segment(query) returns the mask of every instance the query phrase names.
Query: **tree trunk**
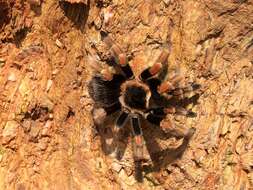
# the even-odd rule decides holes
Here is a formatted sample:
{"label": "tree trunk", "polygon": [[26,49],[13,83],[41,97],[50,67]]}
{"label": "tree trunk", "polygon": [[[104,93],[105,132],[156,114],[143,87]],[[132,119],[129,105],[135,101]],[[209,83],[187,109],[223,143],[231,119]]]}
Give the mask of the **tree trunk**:
{"label": "tree trunk", "polygon": [[[253,188],[253,0],[177,0],[113,0],[44,0],[0,0],[0,174],[0,189],[44,189],[56,190],[85,189],[222,189],[244,190]],[[106,122],[95,127],[92,117],[93,102],[88,93],[88,84],[93,74],[91,69],[94,60],[98,56],[102,65],[110,58],[110,53],[101,40],[100,31],[107,31],[122,49],[131,59],[130,64],[136,75],[154,61],[162,50],[171,46],[168,61],[168,71],[175,69],[180,71],[186,82],[194,81],[202,86],[198,98],[187,106],[196,113],[196,117],[188,117],[171,114],[166,117],[159,128],[142,121],[143,134],[145,141],[145,154],[146,160],[141,163],[134,161],[132,153],[132,140],[129,127],[125,128],[121,137],[117,143],[118,151],[116,155],[112,127],[117,113],[107,118]],[[191,138],[174,136],[179,133],[183,134],[192,127],[197,129]]]}

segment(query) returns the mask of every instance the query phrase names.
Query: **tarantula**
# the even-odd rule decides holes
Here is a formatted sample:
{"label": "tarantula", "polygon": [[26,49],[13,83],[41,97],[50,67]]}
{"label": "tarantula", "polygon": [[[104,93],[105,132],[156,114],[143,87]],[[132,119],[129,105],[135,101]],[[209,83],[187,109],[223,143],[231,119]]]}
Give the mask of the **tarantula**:
{"label": "tarantula", "polygon": [[182,77],[177,74],[175,74],[166,79],[167,73],[167,61],[169,54],[169,49],[164,49],[160,55],[152,66],[144,69],[138,77],[135,76],[128,61],[128,58],[119,45],[117,45],[107,33],[101,32],[102,39],[109,49],[115,63],[112,66],[108,65],[103,68],[97,69],[99,71],[94,75],[89,84],[89,94],[94,101],[96,106],[103,110],[103,111],[107,116],[117,111],[121,111],[115,122],[114,129],[116,137],[121,128],[126,124],[127,120],[131,120],[131,124],[134,140],[134,148],[133,152],[135,160],[143,160],[143,140],[140,119],[142,117],[151,123],[157,125],[165,118],[167,114],[180,114],[193,117],[194,113],[184,108],[182,102],[188,93],[199,88],[199,85],[191,83],[183,87],[179,86]]}

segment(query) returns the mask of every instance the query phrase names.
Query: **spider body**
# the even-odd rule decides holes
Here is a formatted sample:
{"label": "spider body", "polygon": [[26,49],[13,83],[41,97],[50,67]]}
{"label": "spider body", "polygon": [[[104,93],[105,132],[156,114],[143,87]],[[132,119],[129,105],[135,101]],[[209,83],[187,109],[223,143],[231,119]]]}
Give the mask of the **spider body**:
{"label": "spider body", "polygon": [[[190,84],[181,88],[179,83],[183,78],[175,75],[168,79],[164,80],[167,73],[167,61],[169,54],[168,50],[163,51],[152,66],[142,71],[138,77],[134,76],[133,72],[130,66],[126,55],[117,44],[114,43],[111,37],[104,33],[102,33],[102,38],[103,40],[110,50],[111,54],[116,62],[114,66],[115,68],[119,67],[120,72],[116,72],[109,66],[102,69],[98,69],[89,84],[89,92],[96,106],[103,109],[105,114],[109,115],[117,111],[121,111],[115,122],[114,130],[116,137],[118,132],[126,123],[129,119],[131,122],[132,130],[134,138],[134,151],[133,151],[135,160],[141,160],[143,157],[143,142],[140,118],[143,118],[155,125],[160,125],[160,122],[165,118],[167,114],[177,114],[190,115],[192,112],[180,106],[180,102],[185,98],[187,93],[199,88],[199,86],[194,84]],[[93,115],[94,119],[99,117]]]}

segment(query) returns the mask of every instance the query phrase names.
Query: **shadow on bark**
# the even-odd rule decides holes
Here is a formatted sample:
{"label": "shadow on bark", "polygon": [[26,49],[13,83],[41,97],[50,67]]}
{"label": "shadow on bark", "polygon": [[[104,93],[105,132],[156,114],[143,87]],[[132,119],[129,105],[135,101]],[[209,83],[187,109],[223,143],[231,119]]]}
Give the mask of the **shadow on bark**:
{"label": "shadow on bark", "polygon": [[[152,162],[152,164],[143,166],[143,161],[135,160],[135,179],[139,182],[143,182],[143,173],[157,172],[166,167],[182,156],[188,145],[191,138],[195,132],[195,128],[188,128],[184,127],[177,130],[177,126],[174,127],[174,131],[166,132],[160,126],[156,126],[151,124],[147,124],[148,128],[143,131],[143,136],[146,143],[146,146]],[[116,159],[121,160],[126,150],[131,130],[127,127],[121,129],[119,133],[117,138],[115,138],[112,129],[108,126],[113,125],[117,113],[107,117],[105,122],[101,125],[96,126],[99,134],[101,138],[102,150],[106,155],[116,153]],[[166,140],[175,136],[178,139],[183,137],[183,142],[179,147],[175,148],[170,148],[162,149],[156,139]],[[187,105],[192,104],[196,105],[200,95],[196,94],[189,98],[185,98],[178,102],[177,103],[184,107],[187,107]],[[193,114],[186,117],[195,117],[196,113],[193,112]],[[109,144],[107,143],[107,139],[112,139],[112,142]],[[151,138],[150,133],[149,129],[153,130]],[[141,122],[145,125],[145,120]],[[175,100],[173,103],[175,104]]]}
{"label": "shadow on bark", "polygon": [[87,4],[86,4],[82,2],[77,2],[71,3],[67,1],[60,1],[59,3],[61,8],[62,8],[66,17],[74,23],[74,26],[82,31],[83,31],[84,28],[87,20],[88,18],[90,7],[90,1],[87,1]]}

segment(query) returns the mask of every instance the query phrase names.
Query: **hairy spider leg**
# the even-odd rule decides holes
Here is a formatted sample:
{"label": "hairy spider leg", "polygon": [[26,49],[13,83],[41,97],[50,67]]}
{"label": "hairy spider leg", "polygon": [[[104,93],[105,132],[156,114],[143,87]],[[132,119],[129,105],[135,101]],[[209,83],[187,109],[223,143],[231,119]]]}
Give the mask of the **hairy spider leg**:
{"label": "hairy spider leg", "polygon": [[162,51],[157,59],[153,65],[154,66],[149,67],[142,72],[139,76],[140,81],[141,80],[149,86],[151,93],[151,99],[159,105],[162,106],[163,102],[166,98],[162,97],[157,91],[157,88],[161,83],[164,79],[167,74],[167,61],[169,54],[169,50],[166,50]]}
{"label": "hairy spider leg", "polygon": [[155,62],[151,67],[149,67],[142,72],[139,77],[141,80],[145,82],[147,80],[152,77],[153,77],[159,73],[164,67],[164,65],[166,65],[169,54],[169,52],[167,51],[162,51],[158,58]]}
{"label": "hairy spider leg", "polygon": [[194,83],[190,84],[186,85],[188,86],[180,87],[176,88],[170,92],[169,93],[169,94],[173,94],[174,97],[179,97],[177,98],[183,99],[189,97],[191,94],[191,92],[195,91],[199,89],[200,89],[200,85],[199,84],[195,84]]}
{"label": "hairy spider leg", "polygon": [[119,132],[125,125],[126,124],[129,117],[129,113],[123,111],[122,110],[120,114],[116,120],[115,124],[114,125],[113,132],[114,130],[114,137],[116,140],[116,142],[118,142],[120,137],[119,134]]}
{"label": "hairy spider leg", "polygon": [[96,58],[97,57],[89,56],[88,57],[88,63],[92,70],[96,72],[96,75],[102,76],[103,80],[107,81],[111,81],[113,79],[113,75],[117,72],[116,71],[112,66],[106,64],[102,65]]}
{"label": "hairy spider leg", "polygon": [[117,64],[118,64],[125,75],[127,79],[134,77],[133,72],[129,64],[128,59],[126,55],[120,47],[120,46],[117,45],[107,33],[103,32],[101,32],[101,35],[102,39],[108,47],[110,50],[111,54],[114,58]]}
{"label": "hairy spider leg", "polygon": [[134,140],[133,144],[134,142],[134,147],[133,152],[134,158],[136,161],[144,159],[143,158],[143,143],[142,130],[140,124],[140,120],[138,115],[132,115],[131,118],[131,124],[133,132],[134,139],[132,140]]}
{"label": "hairy spider leg", "polygon": [[184,109],[186,108],[175,106],[177,107],[172,106],[164,108],[164,107],[153,108],[149,110],[148,111],[144,116],[149,122],[155,125],[157,125],[159,126],[161,121],[165,118],[167,114],[175,114],[182,115],[190,117],[194,117],[196,114],[190,110]]}
{"label": "hairy spider leg", "polygon": [[103,108],[105,111],[107,116],[112,114],[120,110],[121,109],[121,105],[119,101],[118,101],[113,104],[109,106]]}
{"label": "hairy spider leg", "polygon": [[113,76],[116,72],[114,68],[112,66],[106,65],[103,69],[102,68],[100,72],[104,80],[111,81],[113,78]]}
{"label": "hairy spider leg", "polygon": [[[181,88],[182,92],[182,93],[186,94],[193,91],[199,90],[201,87],[201,85],[199,84],[193,83],[191,83]],[[176,91],[178,89],[175,89],[175,93]]]}
{"label": "hairy spider leg", "polygon": [[160,108],[155,108],[148,110],[149,111],[145,114],[145,118],[151,123],[155,125],[158,125],[159,126],[161,121],[166,117],[166,113],[163,107],[158,107]]}
{"label": "hairy spider leg", "polygon": [[[172,78],[162,82],[157,88],[157,92],[162,95],[166,97],[168,99],[172,98],[175,94],[170,92],[178,92],[182,89],[178,87],[180,82],[184,79],[181,77],[183,76],[177,75],[173,76]],[[178,89],[175,91],[173,90]]]}
{"label": "hairy spider leg", "polygon": [[165,113],[170,114],[175,114],[182,115],[190,117],[195,117],[196,115],[193,111],[189,110],[185,109],[187,108],[180,107],[176,106],[178,107],[168,107],[164,109]]}
{"label": "hairy spider leg", "polygon": [[122,111],[118,117],[116,121],[114,129],[116,133],[123,127],[124,127],[128,119],[129,114],[126,112]]}
{"label": "hairy spider leg", "polygon": [[157,91],[159,93],[162,95],[164,95],[168,98],[174,97],[178,97],[178,98],[182,99],[188,96],[191,92],[199,89],[200,87],[200,85],[195,83],[192,83],[187,85],[183,87],[179,87],[178,83],[182,80],[182,77],[178,75],[171,79],[171,81],[168,80],[163,82],[158,86]]}
{"label": "hairy spider leg", "polygon": [[168,92],[175,89],[177,85],[182,79],[182,77],[178,75],[175,75],[171,80],[167,80],[163,82],[158,86],[157,90],[160,94]]}
{"label": "hairy spider leg", "polygon": [[190,117],[192,117],[196,116],[196,114],[190,110],[188,110],[182,107],[178,107],[170,106],[172,107],[163,108],[165,107],[154,108],[150,109],[144,116],[149,122],[155,125],[157,125],[159,126],[161,121],[165,118],[167,114],[175,114],[182,115]]}
{"label": "hairy spider leg", "polygon": [[200,85],[192,83],[186,86],[182,87],[180,87],[178,83],[182,80],[182,77],[178,75],[176,75],[170,80],[172,81],[166,81],[160,84],[161,85],[157,87],[157,92],[163,96],[168,100],[173,100],[168,104],[171,104],[164,109],[164,111],[165,113],[170,114],[175,114],[182,115],[190,117],[195,117],[196,115],[193,111],[189,110],[188,110],[182,106],[180,102],[184,100],[190,92],[194,91],[200,88]]}

